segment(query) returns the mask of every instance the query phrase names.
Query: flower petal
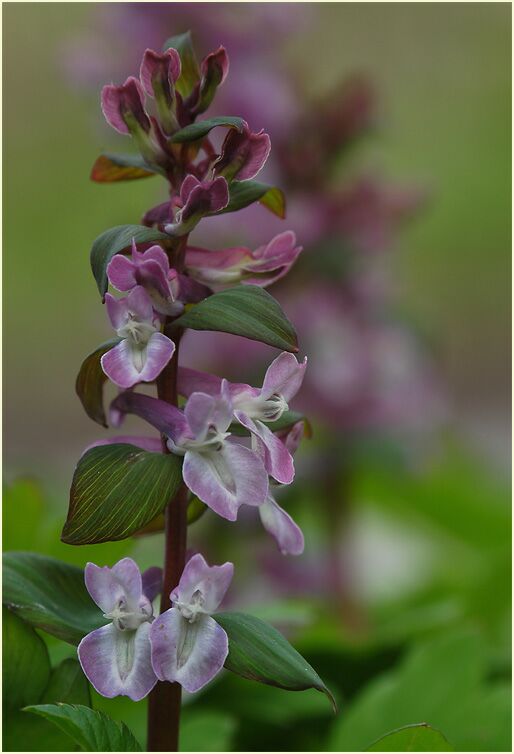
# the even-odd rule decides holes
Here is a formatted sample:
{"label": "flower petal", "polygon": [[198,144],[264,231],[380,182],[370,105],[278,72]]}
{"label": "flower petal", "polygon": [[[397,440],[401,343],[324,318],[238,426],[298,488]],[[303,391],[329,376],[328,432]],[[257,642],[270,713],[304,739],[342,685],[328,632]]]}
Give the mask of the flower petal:
{"label": "flower petal", "polygon": [[170,338],[159,332],[154,332],[150,338],[147,344],[145,353],[146,359],[142,370],[139,375],[139,381],[143,381],[150,382],[157,378],[172,357],[175,350],[175,344]]}
{"label": "flower petal", "polygon": [[117,299],[109,293],[105,293],[105,302],[108,315],[114,329],[117,330],[125,324],[128,316],[128,311],[127,298]]}
{"label": "flower petal", "polygon": [[253,420],[242,411],[236,411],[234,415],[239,422],[249,430],[259,440],[258,447],[267,472],[275,479],[282,484],[290,484],[293,480],[295,472],[293,460],[291,455],[283,442],[267,427],[259,420]]}
{"label": "flower petal", "polygon": [[119,561],[111,568],[107,567],[100,567],[88,561],[85,570],[85,584],[90,595],[104,613],[110,612],[122,597],[138,603],[142,595],[142,584],[140,570],[136,563],[130,558],[126,557]]}
{"label": "flower petal", "polygon": [[111,408],[123,415],[129,413],[134,414],[148,422],[160,432],[175,441],[181,436],[188,432],[188,426],[184,414],[177,408],[164,401],[152,397],[131,392],[123,392],[112,402]]}
{"label": "flower petal", "polygon": [[143,105],[144,95],[140,82],[135,77],[129,77],[122,86],[108,85],[103,87],[101,97],[101,105],[104,116],[109,124],[120,133],[127,134],[131,131],[127,122],[128,117],[132,123],[149,133],[151,126],[150,121]]}
{"label": "flower petal", "polygon": [[287,512],[278,505],[269,494],[264,504],[259,507],[259,512],[262,523],[264,527],[275,539],[282,554],[285,555],[300,555],[304,549],[304,537],[302,531]]}
{"label": "flower petal", "polygon": [[150,49],[146,49],[141,65],[140,72],[140,79],[145,92],[150,96],[154,97],[154,91],[152,83],[154,79],[165,79],[174,84],[180,76],[181,68],[181,62],[179,54],[176,49],[170,48],[161,54],[157,53]]}
{"label": "flower petal", "polygon": [[276,393],[282,395],[287,402],[297,393],[301,386],[307,364],[307,356],[301,364],[292,353],[283,352],[275,359],[269,367],[265,376],[261,393],[263,398],[268,397]]}
{"label": "flower petal", "polygon": [[119,291],[127,291],[132,289],[137,283],[135,275],[136,270],[136,266],[133,261],[122,254],[116,254],[111,260],[107,267],[107,274],[110,284]]}
{"label": "flower petal", "polygon": [[113,383],[122,388],[130,388],[142,380],[141,374],[136,368],[133,361],[133,355],[132,350],[128,341],[124,339],[117,345],[104,354],[101,358],[101,365],[104,372]]}
{"label": "flower petal", "polygon": [[191,491],[220,516],[232,521],[236,520],[239,507],[243,504],[260,505],[265,499],[268,488],[268,475],[261,460],[256,453],[241,445],[226,442],[221,450],[201,453],[189,451],[185,454],[183,469],[183,479]]}
{"label": "flower petal", "polygon": [[145,622],[135,631],[120,631],[112,623],[90,633],[82,639],[78,647],[78,655],[81,666],[86,676],[98,693],[110,698],[120,695],[125,695],[138,702],[149,693],[157,681],[151,662],[151,647],[149,637],[151,623]]}
{"label": "flower petal", "polygon": [[209,566],[202,555],[198,553],[190,558],[185,567],[178,586],[173,590],[170,596],[172,602],[177,602],[189,603],[195,591],[199,590],[202,594],[205,601],[203,605],[205,612],[210,614],[216,611],[225,596],[233,577],[234,567],[231,562],[227,562],[220,566]]}
{"label": "flower petal", "polygon": [[184,413],[190,428],[195,438],[199,440],[204,440],[210,427],[214,426],[218,432],[225,432],[231,422],[233,413],[232,405],[228,396],[219,395],[210,395],[200,392],[193,392],[189,398],[184,409]]}
{"label": "flower petal", "polygon": [[128,311],[140,321],[152,322],[153,318],[153,309],[151,300],[143,285],[137,285],[131,290],[126,299]]}
{"label": "flower petal", "polygon": [[263,167],[269,155],[271,148],[270,136],[262,131],[258,133],[252,133],[246,124],[242,133],[232,129],[228,132],[223,144],[220,157],[214,167],[217,175],[225,175],[228,179],[247,180],[255,177]]}
{"label": "flower petal", "polygon": [[228,638],[226,633],[214,619],[207,615],[201,615],[192,624],[184,619],[177,608],[171,608],[157,618],[153,623],[150,630],[150,638],[152,650],[152,664],[158,679],[180,683],[186,690],[192,693],[197,691],[210,681],[222,668],[228,653]]}

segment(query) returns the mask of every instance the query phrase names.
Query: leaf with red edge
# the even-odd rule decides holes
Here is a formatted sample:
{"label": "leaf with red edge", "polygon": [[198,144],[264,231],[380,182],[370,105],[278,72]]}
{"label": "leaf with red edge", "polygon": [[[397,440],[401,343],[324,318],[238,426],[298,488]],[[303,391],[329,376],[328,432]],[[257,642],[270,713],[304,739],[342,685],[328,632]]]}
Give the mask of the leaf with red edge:
{"label": "leaf with red edge", "polygon": [[146,162],[140,155],[103,153],[98,157],[93,166],[90,177],[94,181],[100,183],[108,183],[135,180],[152,176],[160,172],[157,168],[149,165]]}

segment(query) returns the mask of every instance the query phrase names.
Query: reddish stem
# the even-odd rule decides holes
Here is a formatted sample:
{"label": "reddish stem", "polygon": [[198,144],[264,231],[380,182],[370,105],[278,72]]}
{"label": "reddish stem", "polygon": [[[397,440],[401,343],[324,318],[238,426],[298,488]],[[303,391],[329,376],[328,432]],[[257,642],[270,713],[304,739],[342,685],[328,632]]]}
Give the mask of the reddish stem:
{"label": "reddish stem", "polygon": [[[181,702],[181,686],[177,683],[165,682],[157,682],[149,697],[147,726],[148,736],[147,749],[152,752],[157,751],[175,752],[179,750],[179,737]],[[160,612],[164,612],[171,607],[169,594],[179,583],[185,563],[187,532],[187,499],[188,495],[186,486],[182,483],[176,495],[168,504],[165,511],[165,547],[163,581],[163,589],[161,597]],[[157,392],[159,398],[173,405],[177,406],[177,376],[179,345],[181,334],[180,330],[174,337],[176,349],[172,359],[157,380]],[[184,239],[176,252],[180,265],[185,249],[186,239]],[[163,452],[169,452],[163,436]]]}

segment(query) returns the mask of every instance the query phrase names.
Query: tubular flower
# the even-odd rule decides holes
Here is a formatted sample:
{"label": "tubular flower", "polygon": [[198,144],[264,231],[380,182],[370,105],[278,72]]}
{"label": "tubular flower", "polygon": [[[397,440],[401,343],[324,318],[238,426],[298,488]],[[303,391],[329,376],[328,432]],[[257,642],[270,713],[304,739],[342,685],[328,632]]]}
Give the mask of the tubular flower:
{"label": "tubular flower", "polygon": [[244,384],[230,383],[212,375],[185,368],[179,368],[178,379],[178,392],[186,397],[195,391],[202,391],[212,396],[219,395],[225,384],[232,403],[234,416],[238,422],[250,431],[254,448],[262,458],[266,470],[274,479],[283,484],[290,484],[294,477],[294,467],[292,457],[286,446],[264,423],[278,420],[288,408],[288,402],[300,389],[308,359],[299,364],[294,355],[283,351],[272,363],[267,370],[261,389]]}
{"label": "tubular flower", "polygon": [[200,67],[200,72],[201,78],[190,99],[187,103],[192,114],[196,115],[201,113],[208,109],[214,98],[218,87],[222,85],[228,73],[229,67],[229,60],[228,55],[224,47],[220,46],[217,50],[207,55],[202,61]]}
{"label": "tubular flower", "polygon": [[215,175],[222,175],[228,180],[236,179],[241,181],[254,178],[263,167],[269,155],[271,148],[270,136],[262,131],[253,134],[245,122],[242,133],[232,129],[228,132],[223,144],[220,156],[214,166]]}
{"label": "tubular flower", "polygon": [[182,207],[175,216],[174,222],[165,226],[165,232],[175,236],[181,236],[187,234],[193,229],[203,216],[217,212],[227,206],[229,200],[228,185],[226,179],[220,176],[211,181],[201,181],[193,175],[189,173],[182,183],[180,190],[180,196]]}
{"label": "tubular flower", "polygon": [[181,62],[179,53],[171,47],[162,54],[157,53],[149,49],[145,50],[140,70],[140,78],[142,86],[147,95],[155,98],[160,124],[165,134],[169,135],[179,128],[175,111],[175,84],[181,74]]}
{"label": "tubular flower", "polygon": [[160,322],[154,313],[151,300],[143,287],[137,284],[126,297],[118,300],[109,294],[105,297],[107,309],[111,322],[122,341],[102,356],[101,365],[104,372],[115,385],[124,388],[129,388],[140,382],[149,382],[155,379],[170,360],[175,350],[175,343],[159,331]]}
{"label": "tubular flower", "polygon": [[181,313],[183,309],[183,304],[177,300],[179,291],[178,273],[170,267],[168,257],[165,251],[158,245],[153,246],[143,252],[138,251],[133,239],[131,259],[122,254],[116,254],[112,259],[107,267],[107,273],[109,281],[113,287],[122,292],[129,291],[139,285],[143,286],[151,299],[153,308],[162,315],[175,316]]}
{"label": "tubular flower", "polygon": [[[131,558],[123,558],[112,567],[99,567],[89,562],[85,569],[85,583],[89,593],[110,623],[86,635],[78,645],[78,657],[84,673],[97,691],[108,699],[123,694],[138,702],[149,693],[157,681],[151,662],[150,625],[154,617],[150,598],[144,593],[142,576],[136,563]],[[150,581],[154,581],[154,572]]]}
{"label": "tubular flower", "polygon": [[277,235],[266,245],[260,247],[253,251],[245,247],[238,247],[214,251],[193,247],[187,247],[185,263],[189,275],[199,282],[216,291],[238,283],[243,283],[267,287],[287,274],[303,249],[296,245],[296,235],[291,231],[286,231]]}
{"label": "tubular flower", "polygon": [[157,617],[150,628],[151,658],[154,671],[159,679],[179,683],[189,692],[197,691],[210,681],[222,668],[228,653],[228,638],[226,632],[210,615],[218,609],[233,577],[233,563],[227,562],[220,566],[208,566],[202,555],[197,554],[188,561],[178,585],[170,594],[173,607]]}
{"label": "tubular flower", "polygon": [[106,120],[114,129],[123,134],[129,134],[134,138],[143,157],[149,162],[162,162],[165,156],[157,141],[150,119],[144,107],[144,92],[138,79],[129,76],[122,86],[107,85],[102,88],[101,103],[103,113]]}
{"label": "tubular flower", "polygon": [[250,449],[232,441],[227,430],[232,420],[233,409],[226,383],[218,397],[195,391],[189,398],[183,412],[161,400],[129,392],[123,393],[114,400],[112,408],[121,414],[134,413],[150,423],[168,438],[168,447],[172,453],[185,456],[182,471],[184,481],[190,490],[203,502],[219,515],[231,521],[236,520],[239,507],[243,504],[258,506],[264,502],[268,491],[268,477],[260,456]]}

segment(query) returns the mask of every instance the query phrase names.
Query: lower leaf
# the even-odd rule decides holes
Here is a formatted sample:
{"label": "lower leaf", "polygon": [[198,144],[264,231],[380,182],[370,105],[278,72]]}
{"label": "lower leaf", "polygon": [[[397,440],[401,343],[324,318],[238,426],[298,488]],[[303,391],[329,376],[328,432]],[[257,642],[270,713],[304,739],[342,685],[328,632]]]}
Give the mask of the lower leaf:
{"label": "lower leaf", "polygon": [[259,619],[247,614],[235,613],[218,613],[213,616],[226,632],[229,640],[229,653],[224,665],[227,669],[245,678],[292,691],[299,691],[313,688],[325,694],[331,702],[336,712],[336,705],[333,695],[316,672],[287,640],[283,635],[270,625]]}
{"label": "lower leaf", "polygon": [[97,752],[108,751],[142,751],[141,747],[129,728],[123,723],[117,723],[104,713],[82,705],[56,704],[48,704],[44,705],[31,705],[24,710],[41,716],[55,725],[74,740],[80,747],[82,751],[93,751]]}

